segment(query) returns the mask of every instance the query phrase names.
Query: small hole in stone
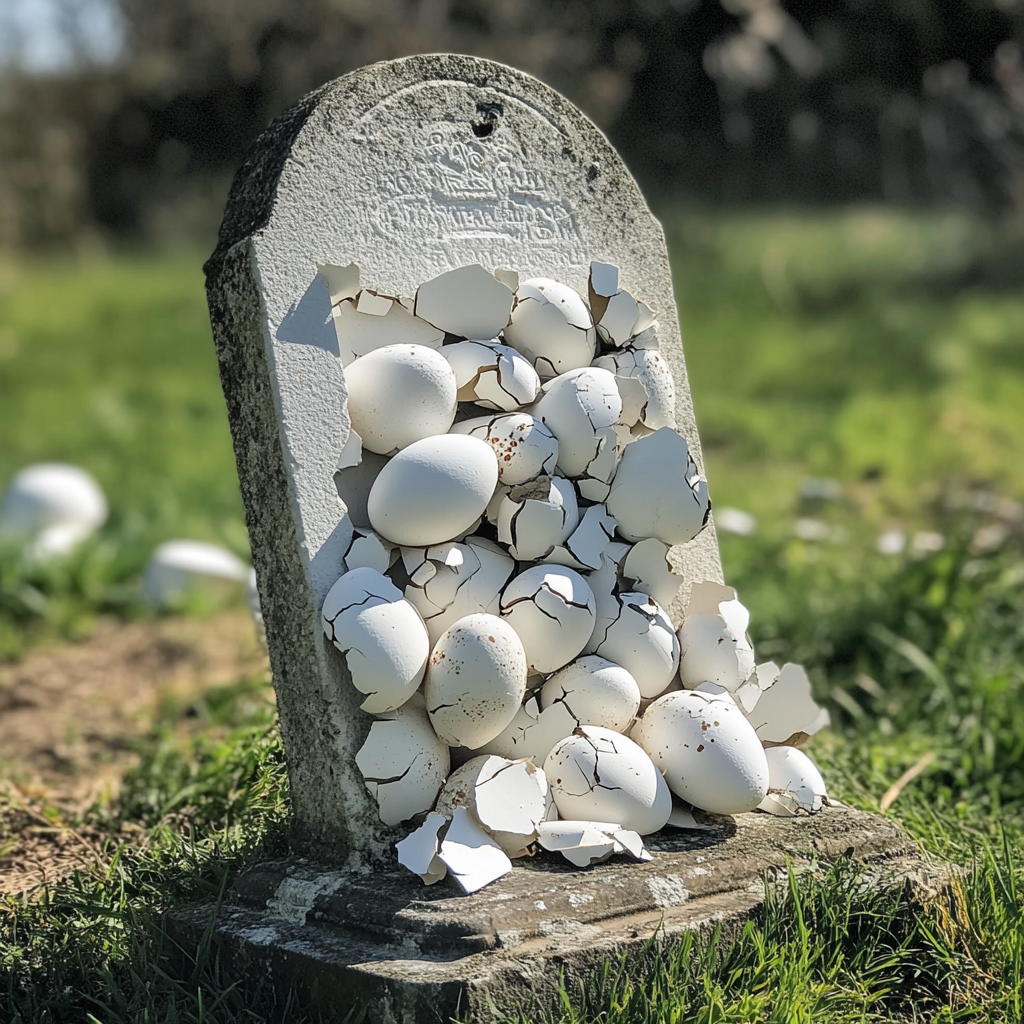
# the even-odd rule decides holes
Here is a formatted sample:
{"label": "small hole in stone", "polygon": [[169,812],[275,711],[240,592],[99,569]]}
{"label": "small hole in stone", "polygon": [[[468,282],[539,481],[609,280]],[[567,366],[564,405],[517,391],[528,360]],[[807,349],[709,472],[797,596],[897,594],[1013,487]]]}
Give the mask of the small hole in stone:
{"label": "small hole in stone", "polygon": [[495,123],[494,120],[488,120],[472,122],[471,126],[474,135],[480,138],[487,137],[493,132]]}

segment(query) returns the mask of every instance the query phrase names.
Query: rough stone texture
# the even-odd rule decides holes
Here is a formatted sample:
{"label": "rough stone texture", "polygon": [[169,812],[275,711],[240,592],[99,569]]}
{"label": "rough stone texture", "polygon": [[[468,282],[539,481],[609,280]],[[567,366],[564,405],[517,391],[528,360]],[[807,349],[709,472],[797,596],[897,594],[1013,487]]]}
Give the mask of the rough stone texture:
{"label": "rough stone texture", "polygon": [[[345,383],[326,290],[316,275],[318,264],[359,264],[363,283],[389,294],[412,295],[419,283],[469,262],[559,279],[585,294],[591,259],[617,264],[622,286],[658,311],[662,345],[676,376],[678,425],[701,462],[663,234],[625,166],[602,134],[562,96],[521,72],[477,58],[435,54],[373,65],[323,86],[270,126],[235,179],[216,250],[206,266],[210,308],[267,632],[291,784],[295,849],[320,861],[356,867],[392,863],[393,832],[382,825],[353,760],[370,725],[337,657],[320,632],[317,613],[338,572],[352,531],[332,479],[348,430]],[[722,580],[713,525],[675,554],[684,576],[683,598],[693,580]]]}
{"label": "rough stone texture", "polygon": [[[943,867],[924,862],[907,836],[893,822],[842,807],[811,817],[780,819],[756,813],[728,817],[699,816],[714,827],[701,832],[668,830],[649,840],[654,862],[640,865],[618,858],[585,872],[573,869],[558,855],[542,854],[472,897],[459,896],[450,880],[428,887],[401,871],[326,872],[300,859],[259,865],[240,877],[217,915],[214,938],[236,976],[253,979],[272,975],[278,984],[294,984],[324,1015],[342,1017],[351,1006],[364,1008],[372,1024],[406,1024],[448,1020],[457,1012],[480,1021],[521,1009],[554,1009],[561,980],[572,990],[607,957],[634,956],[641,972],[649,938],[722,927],[726,941],[736,936],[764,902],[764,885],[783,875],[789,862],[799,871],[814,863],[852,856],[865,865],[875,885],[908,885],[932,893],[947,882]],[[168,928],[182,947],[189,950],[208,929],[213,906],[201,905],[178,909],[167,917]]]}

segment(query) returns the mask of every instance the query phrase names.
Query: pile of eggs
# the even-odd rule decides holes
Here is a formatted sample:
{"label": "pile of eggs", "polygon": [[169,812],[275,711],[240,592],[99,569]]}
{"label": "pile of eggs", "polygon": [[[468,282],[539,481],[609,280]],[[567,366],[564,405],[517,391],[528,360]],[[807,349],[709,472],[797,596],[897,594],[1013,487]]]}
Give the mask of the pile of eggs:
{"label": "pile of eggs", "polygon": [[782,815],[816,811],[827,800],[820,773],[795,744],[828,722],[799,666],[755,665],[746,612],[731,587],[697,583],[678,631],[666,611],[680,587],[668,551],[693,539],[710,519],[709,494],[685,440],[675,429],[673,377],[658,347],[656,316],[619,285],[617,267],[593,263],[586,298],[557,281],[467,265],[422,284],[412,299],[362,288],[356,266],[319,268],[329,292],[347,386],[351,433],[334,478],[356,528],[343,573],[323,601],[322,626],[374,720],[356,761],[385,824],[419,823],[397,846],[399,861],[430,884],[449,874],[468,893],[511,870],[511,859],[545,848],[581,867],[620,853],[649,860],[641,837],[667,826],[698,827],[689,808],[730,815],[759,808]]}

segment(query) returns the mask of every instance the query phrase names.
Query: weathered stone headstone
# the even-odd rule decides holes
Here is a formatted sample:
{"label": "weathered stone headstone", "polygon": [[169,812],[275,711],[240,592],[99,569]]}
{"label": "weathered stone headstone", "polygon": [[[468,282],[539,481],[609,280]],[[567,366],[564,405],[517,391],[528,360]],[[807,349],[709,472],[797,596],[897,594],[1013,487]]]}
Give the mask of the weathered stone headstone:
{"label": "weathered stone headstone", "polygon": [[[376,1022],[445,1019],[457,1011],[483,1013],[491,1000],[503,1009],[556,994],[558,972],[544,970],[544,957],[554,957],[572,975],[604,956],[640,946],[652,935],[745,918],[759,902],[753,883],[791,856],[826,857],[850,852],[907,873],[917,867],[913,849],[897,827],[868,815],[836,811],[786,821],[753,815],[707,819],[705,831],[656,835],[650,843],[653,863],[627,867],[611,862],[582,873],[538,857],[472,897],[461,898],[442,885],[423,890],[419,880],[395,868],[392,845],[401,833],[383,826],[354,760],[371,724],[320,626],[319,608],[340,573],[353,528],[333,478],[348,437],[345,382],[328,292],[317,267],[359,264],[364,284],[388,295],[412,296],[421,283],[468,263],[554,278],[585,294],[592,260],[618,265],[622,286],[657,310],[661,347],[675,374],[678,428],[701,461],[663,234],[619,157],[598,130],[559,94],[511,68],[469,57],[434,54],[374,65],[325,85],[271,125],[237,176],[216,250],[207,265],[210,307],[257,574],[290,780],[294,859],[255,867],[237,882],[215,926],[236,968],[297,982],[326,1009],[356,1000]],[[716,540],[710,527],[673,554],[684,583],[673,616],[677,623],[691,582],[722,579]],[[173,931],[184,936],[202,933],[209,908],[184,908],[168,918]]]}

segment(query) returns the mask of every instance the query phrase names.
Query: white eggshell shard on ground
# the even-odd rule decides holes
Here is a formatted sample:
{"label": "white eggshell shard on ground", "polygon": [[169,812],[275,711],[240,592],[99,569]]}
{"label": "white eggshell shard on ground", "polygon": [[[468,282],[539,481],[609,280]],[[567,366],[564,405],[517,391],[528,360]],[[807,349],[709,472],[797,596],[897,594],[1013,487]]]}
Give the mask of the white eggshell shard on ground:
{"label": "white eggshell shard on ground", "polygon": [[486,339],[495,337],[508,325],[514,299],[513,291],[479,265],[472,264],[447,272],[421,285],[417,291],[415,305],[415,315],[449,334],[469,339]]}
{"label": "white eggshell shard on ground", "polygon": [[710,582],[693,584],[685,616],[678,633],[680,648],[680,680],[685,687],[693,688],[706,681],[715,683],[735,692],[753,673],[755,665],[754,651],[746,631],[750,618],[748,610],[740,603],[733,588]]}
{"label": "white eggshell shard on ground", "polygon": [[649,538],[634,545],[626,554],[621,564],[622,577],[631,584],[631,589],[649,594],[657,603],[666,608],[671,605],[677,594],[682,581],[680,577],[673,572],[668,558],[669,546],[656,538]]}
{"label": "white eggshell shard on ground", "polygon": [[589,365],[595,353],[597,336],[589,310],[579,295],[567,286],[547,278],[536,278],[519,283],[517,301],[504,335],[506,342],[525,356],[533,365],[542,379],[548,379],[566,371]]}
{"label": "white eggshell shard on ground", "polygon": [[794,816],[800,813],[814,814],[828,803],[826,788],[820,772],[807,755],[792,746],[775,746],[766,750],[769,772],[769,791],[764,800],[758,805],[759,809],[780,816]]}
{"label": "white eggshell shard on ground", "polygon": [[566,664],[582,651],[593,630],[596,609],[594,596],[583,577],[572,569],[546,565],[540,565],[529,568],[512,579],[506,586],[501,599],[501,614],[516,630],[523,642],[529,666],[538,673],[552,672]]}
{"label": "white eggshell shard on ground", "polygon": [[360,707],[369,713],[378,714],[395,710],[414,694],[423,678],[430,650],[426,628],[417,612],[390,580],[371,568],[358,568],[342,575],[327,594],[321,616],[324,633],[344,657],[354,686],[367,697]]}
{"label": "white eggshell shard on ground", "polygon": [[441,353],[448,361],[455,372],[458,390],[458,401],[473,402],[487,408],[508,412],[519,410],[535,402],[540,388],[540,379],[532,364],[515,349],[494,341],[467,341],[442,347]]}
{"label": "white eggshell shard on ground", "polygon": [[495,615],[475,614],[457,620],[439,638],[430,656],[424,689],[427,711],[434,729],[441,738],[451,745],[476,748],[494,738],[510,724],[520,707],[526,690],[527,664],[525,651],[518,635],[509,623]]}
{"label": "white eggshell shard on ground", "polygon": [[367,501],[367,516],[375,531],[395,543],[408,546],[429,546],[451,540],[481,517],[491,498],[498,479],[498,462],[491,446],[476,438],[454,434],[444,434],[414,442],[394,456],[380,471],[371,487]]}
{"label": "white eggshell shard on ground", "polygon": [[529,758],[538,766],[542,766],[548,754],[561,741],[573,733],[580,723],[564,703],[556,703],[541,712],[538,696],[529,696],[508,727],[499,735],[478,749],[479,753],[491,754],[514,759]]}
{"label": "white eggshell shard on ground", "polygon": [[546,757],[544,769],[557,808],[563,819],[617,821],[625,828],[644,836],[665,826],[672,808],[671,793],[661,773],[646,752],[636,743],[616,731],[584,724],[571,736],[561,741]]}
{"label": "white eggshell shard on ground", "polygon": [[544,821],[548,810],[549,788],[545,774],[530,760],[511,760],[498,756],[473,757],[452,775],[438,800],[437,813],[452,815],[457,806],[467,807],[479,823],[498,843],[509,857],[516,858],[526,855],[529,847],[536,839],[539,824]]}
{"label": "white eggshell shard on ground", "polygon": [[444,341],[444,332],[412,314],[399,303],[392,303],[385,316],[374,315],[359,311],[354,301],[342,301],[335,305],[333,312],[333,324],[339,344],[339,353],[343,366],[347,366],[357,359],[383,347],[402,344],[408,344],[439,349]]}
{"label": "white eggshell shard on ground", "polygon": [[642,697],[649,698],[662,694],[679,667],[679,642],[668,615],[662,607],[648,595],[641,592],[628,592],[619,595],[611,594],[607,603],[602,602],[592,636],[586,646],[587,654],[596,654],[625,668],[637,681]]}
{"label": "white eggshell shard on ground", "polygon": [[681,691],[664,695],[647,707],[631,735],[651,757],[675,794],[695,807],[716,813],[733,814],[753,810],[768,792],[768,766],[764,750],[755,732],[734,701],[714,698],[694,691]]}
{"label": "white eggshell shard on ground", "polygon": [[523,561],[531,561],[545,557],[557,546],[563,544],[579,523],[578,504],[574,487],[570,481],[556,477],[539,477],[534,481],[509,489],[501,498],[495,521],[499,541],[507,546],[514,558]]}
{"label": "white eggshell shard on ground", "polygon": [[159,608],[168,607],[183,599],[190,591],[199,590],[226,595],[246,582],[249,567],[232,553],[221,547],[203,542],[188,540],[175,540],[159,545],[151,556],[144,569],[141,592],[142,599],[149,605]]}
{"label": "white eggshell shard on ground", "polygon": [[643,862],[652,860],[638,833],[622,828],[620,824],[609,822],[561,820],[546,822],[540,826],[538,841],[543,849],[553,852],[559,852],[576,867],[585,868],[605,861],[615,854],[626,853],[636,860]]}
{"label": "white eggshell shard on ground", "polygon": [[563,373],[543,386],[540,398],[533,409],[534,415],[543,420],[558,441],[558,470],[566,477],[575,477],[594,471],[590,468],[604,446],[600,439],[606,438],[608,428],[612,428],[621,413],[621,400],[613,374],[602,368],[589,366]]}
{"label": "white eggshell shard on ground", "polygon": [[100,486],[88,472],[76,466],[59,463],[41,463],[22,468],[11,478],[0,501],[0,538],[29,543],[34,554],[43,557],[59,557],[67,554],[104,524],[108,515],[108,503]]}
{"label": "white eggshell shard on ground", "polygon": [[456,807],[453,813],[451,823],[439,847],[438,858],[465,894],[475,892],[512,870],[512,862],[496,841],[483,830],[465,807]]}
{"label": "white eggshell shard on ground", "polygon": [[431,813],[426,818],[422,825],[396,844],[396,851],[400,865],[415,874],[419,875],[426,885],[431,885],[443,879],[447,873],[447,868],[437,855],[439,851],[441,842],[440,830],[448,824],[447,818],[443,815]]}
{"label": "white eggshell shard on ground", "polygon": [[423,709],[407,703],[372,724],[368,735],[355,759],[368,790],[377,802],[380,819],[384,824],[395,825],[432,808],[450,769],[449,747],[437,737]]}
{"label": "white eggshell shard on ground", "polygon": [[472,436],[488,443],[493,449],[498,460],[499,480],[504,485],[520,485],[543,475],[553,474],[558,455],[558,443],[548,426],[528,413],[510,413],[461,421],[452,427],[452,433]]}
{"label": "white eggshell shard on ground", "polygon": [[447,432],[454,421],[457,406],[455,374],[447,360],[434,349],[415,345],[391,345],[376,350],[355,360],[344,370],[348,391],[348,407],[352,426],[360,435],[364,448],[377,453],[387,455],[423,438]]}
{"label": "white eggshell shard on ground", "polygon": [[541,705],[546,710],[563,703],[573,719],[581,724],[598,726],[624,733],[630,726],[638,711],[641,697],[637,681],[625,668],[597,655],[588,655],[577,659],[549,677],[541,691]]}
{"label": "white eggshell shard on ground", "polygon": [[691,808],[674,803],[673,808],[668,820],[667,825],[675,828],[693,830],[705,830],[713,828],[713,826],[697,822],[694,816]]}
{"label": "white eggshell shard on ground", "polygon": [[763,744],[792,744],[812,735],[829,724],[829,713],[813,699],[810,681],[802,666],[788,662],[781,670],[773,663],[769,662],[757,667],[756,678],[761,694],[747,716]]}
{"label": "white eggshell shard on ground", "polygon": [[[594,365],[606,369],[615,374],[620,394],[628,397],[628,405],[625,397],[620,421],[630,425],[641,422],[647,427],[654,430],[664,427],[675,427],[675,401],[674,380],[668,363],[657,350],[634,349],[630,348],[595,360]],[[639,384],[640,392],[636,389],[635,384]]]}
{"label": "white eggshell shard on ground", "polygon": [[710,503],[706,483],[699,475],[685,439],[667,426],[627,445],[618,464],[606,503],[608,510],[617,520],[620,534],[627,540],[635,542],[654,536],[670,545],[685,543],[692,539],[704,528],[710,515]]}
{"label": "white eggshell shard on ground", "polygon": [[392,563],[395,553],[395,546],[382,538],[373,531],[363,528],[354,528],[353,539],[345,556],[345,567],[347,572],[357,568],[372,568],[383,575]]}

